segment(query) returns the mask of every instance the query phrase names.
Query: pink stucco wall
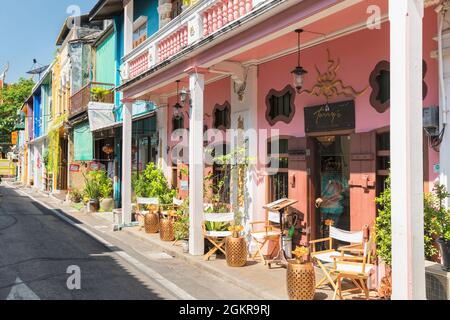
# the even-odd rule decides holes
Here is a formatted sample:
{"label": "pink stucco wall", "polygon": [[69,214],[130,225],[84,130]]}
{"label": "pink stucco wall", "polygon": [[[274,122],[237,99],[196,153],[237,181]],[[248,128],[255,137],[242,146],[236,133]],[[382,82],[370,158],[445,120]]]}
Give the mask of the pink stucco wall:
{"label": "pink stucco wall", "polygon": [[[327,68],[327,49],[329,49],[333,60],[340,60],[340,68],[338,72],[338,78],[358,91],[368,88],[365,93],[355,99],[356,109],[356,132],[365,132],[388,126],[390,122],[389,110],[384,113],[378,113],[371,105],[369,100],[371,91],[369,84],[369,77],[376,64],[382,60],[390,60],[389,41],[389,23],[382,23],[382,28],[378,30],[364,29],[360,31],[302,51],[302,66],[309,71],[305,78],[304,89],[310,89],[316,83],[317,75],[315,64],[323,73]],[[258,127],[270,129],[270,126],[265,118],[266,108],[265,100],[268,93],[271,89],[282,90],[287,85],[292,83],[292,77],[291,72],[296,65],[296,53],[259,65],[258,84]],[[437,48],[437,43],[432,39],[436,35],[437,19],[433,10],[428,9],[424,19],[424,50],[423,55],[428,68],[425,80],[428,87],[428,94],[424,101],[424,106],[438,105],[439,101],[438,90],[438,65],[436,60],[430,57],[430,53]],[[290,125],[280,121],[272,128],[279,129],[281,135],[305,136],[305,132],[303,108],[308,106],[319,105],[326,102],[325,97],[317,97],[306,94],[296,95],[295,103],[296,109],[295,115]],[[433,171],[433,164],[439,163],[438,154],[430,149],[429,156],[429,180],[433,181],[437,176]],[[332,102],[347,100],[349,98],[338,98]]]}
{"label": "pink stucco wall", "polygon": [[[205,85],[204,96],[204,114],[205,112],[204,122],[208,127],[210,129],[213,123],[213,110],[216,104],[223,105],[226,101],[231,103],[231,81],[229,77],[227,77],[209,84]],[[168,111],[168,123],[167,125],[169,137],[169,145],[172,146],[176,144],[176,142],[170,142],[170,136],[172,132],[172,127],[173,107],[177,102],[177,96],[173,96],[168,99],[169,108]],[[184,120],[184,127],[187,128],[189,127],[189,120],[186,114],[189,111],[187,107],[183,108]]]}

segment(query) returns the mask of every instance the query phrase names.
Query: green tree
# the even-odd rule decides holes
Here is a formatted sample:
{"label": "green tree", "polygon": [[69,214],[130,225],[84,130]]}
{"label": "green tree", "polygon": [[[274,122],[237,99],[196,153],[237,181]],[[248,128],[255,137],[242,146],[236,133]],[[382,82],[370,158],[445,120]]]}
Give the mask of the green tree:
{"label": "green tree", "polygon": [[18,82],[11,84],[7,85],[2,89],[0,89],[0,135],[8,135],[12,132],[14,127],[17,120],[17,113],[24,103],[24,102],[30,95],[34,84],[33,80],[29,79],[20,78]]}

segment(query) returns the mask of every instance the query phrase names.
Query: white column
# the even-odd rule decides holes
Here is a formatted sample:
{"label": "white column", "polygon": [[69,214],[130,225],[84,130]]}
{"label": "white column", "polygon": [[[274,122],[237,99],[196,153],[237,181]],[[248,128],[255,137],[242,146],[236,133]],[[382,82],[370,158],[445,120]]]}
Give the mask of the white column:
{"label": "white column", "polygon": [[191,99],[191,109],[189,139],[189,201],[190,223],[189,251],[191,255],[204,255],[204,241],[202,233],[203,214],[204,212],[203,206],[204,162],[203,131],[204,107],[204,75],[194,72],[189,75]]}
{"label": "white column", "polygon": [[[246,185],[247,196],[245,200],[246,218],[242,223],[259,220],[257,216],[258,208],[261,209],[263,204],[259,202],[258,195],[258,189],[257,178],[254,171],[256,169],[258,150],[257,115],[258,81],[257,76],[259,67],[256,64],[248,66],[246,81],[246,88],[241,102],[238,95],[235,91],[234,84],[234,80],[230,78],[231,84],[231,92],[232,130],[238,129],[238,121],[241,116],[244,121],[244,130],[245,138],[249,140],[248,144],[251,161],[245,181]],[[243,147],[233,145],[236,139],[232,138],[232,149]],[[234,195],[237,189],[234,184],[232,187],[232,194]],[[236,201],[236,197],[232,197],[233,201]],[[262,195],[265,193],[259,190]],[[249,231],[250,226],[247,226]]]}
{"label": "white column", "polygon": [[168,156],[167,150],[168,142],[167,124],[168,118],[168,101],[167,97],[161,97],[159,100],[159,108],[157,114],[157,127],[159,134],[159,143],[158,152],[159,164],[165,175],[171,182],[171,173],[169,169]]}
{"label": "white column", "polygon": [[134,0],[127,0],[129,1],[125,4],[124,11],[124,55],[126,55],[132,51],[133,49],[133,34],[134,12]]}
{"label": "white column", "polygon": [[424,11],[423,0],[389,0],[389,9],[391,32],[391,120],[391,160],[392,182],[392,275],[393,299],[426,299],[425,285],[423,207],[423,189],[422,110],[422,22]]}
{"label": "white column", "polygon": [[123,220],[125,224],[131,223],[132,202],[131,185],[132,161],[132,102],[126,101],[123,105],[123,122],[122,145],[122,204]]}

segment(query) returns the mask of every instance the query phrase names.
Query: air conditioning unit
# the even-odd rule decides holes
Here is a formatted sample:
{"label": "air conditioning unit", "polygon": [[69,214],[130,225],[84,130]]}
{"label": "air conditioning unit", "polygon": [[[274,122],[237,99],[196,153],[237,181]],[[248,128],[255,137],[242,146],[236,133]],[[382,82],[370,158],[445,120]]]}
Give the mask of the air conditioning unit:
{"label": "air conditioning unit", "polygon": [[423,109],[423,126],[427,133],[431,136],[438,136],[439,134],[439,107],[437,106],[430,106],[432,107],[427,107]]}

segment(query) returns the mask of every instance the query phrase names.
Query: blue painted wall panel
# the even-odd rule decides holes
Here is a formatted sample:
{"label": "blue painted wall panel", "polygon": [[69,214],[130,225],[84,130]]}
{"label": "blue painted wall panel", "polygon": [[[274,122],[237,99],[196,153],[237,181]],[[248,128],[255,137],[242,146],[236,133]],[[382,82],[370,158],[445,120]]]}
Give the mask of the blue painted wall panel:
{"label": "blue painted wall panel", "polygon": [[147,16],[148,20],[147,36],[149,37],[154,34],[158,30],[159,26],[159,17],[157,9],[158,7],[158,0],[134,0],[134,16],[135,20],[142,16]]}
{"label": "blue painted wall panel", "polygon": [[41,93],[39,92],[34,95],[34,127],[33,125],[34,137],[35,139],[41,136]]}

